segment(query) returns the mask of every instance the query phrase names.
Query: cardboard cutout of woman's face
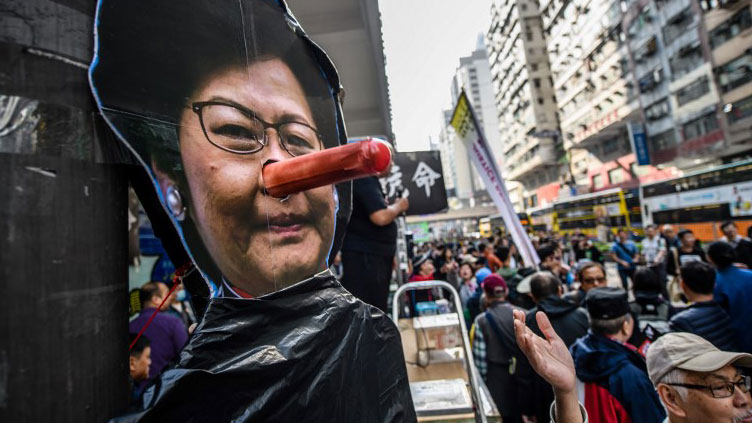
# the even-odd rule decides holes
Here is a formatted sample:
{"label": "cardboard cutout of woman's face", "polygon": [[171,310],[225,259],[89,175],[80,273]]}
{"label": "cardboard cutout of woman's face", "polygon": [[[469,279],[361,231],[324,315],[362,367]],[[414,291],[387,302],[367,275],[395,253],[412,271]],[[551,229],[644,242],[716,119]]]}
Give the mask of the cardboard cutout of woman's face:
{"label": "cardboard cutout of woman's face", "polygon": [[[292,157],[282,146],[277,131],[266,130],[268,142],[261,151],[248,155],[230,153],[211,144],[202,129],[198,114],[186,108],[181,117],[179,130],[180,152],[188,185],[177,189],[182,192],[190,191],[191,204],[186,207],[206,248],[226,279],[236,286],[253,295],[269,292],[269,287],[288,286],[326,268],[326,257],[334,232],[334,201],[330,185],[295,194],[283,202],[262,193],[262,165],[268,161],[280,161]],[[315,127],[313,116],[301,86],[287,65],[278,58],[254,62],[246,68],[231,68],[213,75],[193,95],[189,102],[221,101],[242,106],[253,111],[263,121],[276,123],[296,121]],[[235,125],[234,116],[221,116],[215,125]]]}
{"label": "cardboard cutout of woman's face", "polygon": [[[290,55],[289,44],[287,50],[246,60],[242,57],[227,64],[218,63],[213,70],[195,81],[194,86],[178,88],[187,93],[173,123],[176,145],[168,146],[171,155],[149,153],[164,149],[165,139],[145,137],[142,132],[133,129],[154,126],[149,110],[134,110],[133,102],[139,99],[106,96],[109,83],[97,83],[96,58],[92,68],[92,85],[95,95],[105,93],[99,104],[108,122],[123,140],[138,154],[153,176],[163,204],[183,233],[196,233],[197,237],[184,237],[184,244],[200,267],[218,285],[223,281],[253,296],[258,296],[286,287],[326,269],[335,229],[336,196],[334,186],[326,186],[295,194],[283,201],[264,194],[262,171],[264,163],[289,159],[296,153],[319,150],[326,146],[320,139],[339,135],[323,129],[315,117],[337,110],[334,101],[311,100],[310,91],[300,81],[301,66],[299,61],[295,70],[282,58]],[[321,72],[312,57],[302,59],[314,77]],[[124,111],[130,121],[142,119],[141,123],[126,125],[117,123]],[[246,44],[253,45],[255,33],[244,30]],[[195,108],[204,102],[217,102],[210,107]],[[107,29],[106,22],[100,22],[99,33]],[[100,57],[118,52],[98,51]],[[275,34],[263,33],[267,43]],[[281,33],[282,37],[290,38],[290,33]],[[152,99],[145,99],[145,109]],[[279,19],[285,19],[280,8]],[[291,31],[286,25],[280,31]],[[323,107],[329,110],[314,110]]]}

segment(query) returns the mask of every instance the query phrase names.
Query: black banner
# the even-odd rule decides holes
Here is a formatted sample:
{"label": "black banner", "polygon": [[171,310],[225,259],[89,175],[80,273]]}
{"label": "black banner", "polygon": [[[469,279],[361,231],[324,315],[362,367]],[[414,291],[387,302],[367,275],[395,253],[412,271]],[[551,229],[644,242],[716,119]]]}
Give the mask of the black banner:
{"label": "black banner", "polygon": [[439,151],[419,151],[417,152],[406,152],[396,153],[393,166],[389,176],[380,180],[390,204],[403,193],[408,197],[410,204],[407,215],[418,215],[436,213],[448,209],[447,199]]}

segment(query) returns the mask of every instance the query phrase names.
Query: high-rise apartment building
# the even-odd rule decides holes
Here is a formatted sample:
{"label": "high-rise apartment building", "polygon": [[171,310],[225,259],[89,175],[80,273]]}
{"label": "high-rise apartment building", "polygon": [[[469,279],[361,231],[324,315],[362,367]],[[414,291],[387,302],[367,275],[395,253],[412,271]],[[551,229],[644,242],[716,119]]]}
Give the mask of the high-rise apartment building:
{"label": "high-rise apartment building", "polygon": [[647,130],[648,144],[653,164],[669,163],[685,169],[707,165],[721,154],[724,148],[724,133],[720,119],[722,111],[721,99],[714,80],[713,67],[700,6],[695,0],[664,0],[631,6],[624,25],[634,60],[634,68]]}
{"label": "high-rise apartment building", "polygon": [[562,166],[559,127],[556,111],[556,104],[543,24],[538,8],[538,0],[494,0],[491,7],[492,22],[486,35],[497,114],[502,153],[501,164],[507,180],[517,181],[522,184],[526,207],[553,201],[558,194]]}
{"label": "high-rise apartment building", "polygon": [[712,57],[716,81],[722,104],[721,125],[725,130],[726,143],[721,158],[725,161],[731,161],[735,158],[751,156],[752,152],[752,16],[750,9],[750,1],[735,1],[703,0],[700,4],[705,13],[704,22]]}
{"label": "high-rise apartment building", "polygon": [[569,176],[577,185],[595,189],[623,183],[630,175],[628,164],[623,159],[631,152],[627,126],[630,121],[641,121],[638,93],[635,87],[630,67],[628,46],[621,28],[624,3],[618,0],[595,0],[588,2],[580,0],[542,0],[540,4],[543,25],[548,35],[548,48],[564,146],[569,153],[570,165],[568,170]]}
{"label": "high-rise apartment building", "polygon": [[456,104],[460,94],[463,89],[468,97],[479,123],[483,130],[487,140],[498,160],[502,151],[499,136],[498,120],[494,93],[492,84],[487,51],[483,35],[479,35],[475,50],[469,56],[460,58],[460,64],[456,71],[452,81],[451,88],[452,105]]}
{"label": "high-rise apartment building", "polygon": [[[499,138],[498,125],[490,72],[484,39],[480,36],[475,50],[469,56],[460,58],[460,63],[452,79],[450,88],[452,105],[456,104],[461,92],[464,90],[489,143],[498,161],[502,152]],[[451,201],[458,206],[472,206],[489,202],[490,198],[480,177],[471,162],[467,148],[456,136],[449,123],[452,111],[448,110],[442,112],[442,127],[438,140],[445,177],[445,183]],[[456,201],[451,200],[454,196]]]}

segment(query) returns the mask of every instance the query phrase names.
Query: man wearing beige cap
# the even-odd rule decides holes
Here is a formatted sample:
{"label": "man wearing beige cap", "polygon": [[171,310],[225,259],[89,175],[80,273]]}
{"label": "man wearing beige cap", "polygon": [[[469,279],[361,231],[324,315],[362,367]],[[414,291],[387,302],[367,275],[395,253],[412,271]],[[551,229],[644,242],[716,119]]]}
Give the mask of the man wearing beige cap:
{"label": "man wearing beige cap", "polygon": [[718,349],[705,339],[690,333],[679,332],[664,335],[651,345],[647,354],[647,366],[649,375],[668,414],[667,423],[677,423],[752,422],[752,399],[750,395],[751,376],[744,374],[743,370],[752,369],[752,354],[725,352]]}

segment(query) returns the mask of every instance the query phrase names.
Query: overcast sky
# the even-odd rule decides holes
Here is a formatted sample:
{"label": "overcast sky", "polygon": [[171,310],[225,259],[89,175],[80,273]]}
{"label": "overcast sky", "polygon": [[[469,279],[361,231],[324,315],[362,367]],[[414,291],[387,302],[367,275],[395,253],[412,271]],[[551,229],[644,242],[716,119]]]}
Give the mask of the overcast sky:
{"label": "overcast sky", "polygon": [[392,125],[399,151],[428,150],[430,136],[436,138],[440,130],[442,110],[450,108],[450,91],[451,79],[459,63],[459,58],[470,54],[475,48],[478,34],[485,33],[490,23],[490,0],[379,0],[381,14],[384,45],[387,64],[386,69],[389,85],[392,113]]}

